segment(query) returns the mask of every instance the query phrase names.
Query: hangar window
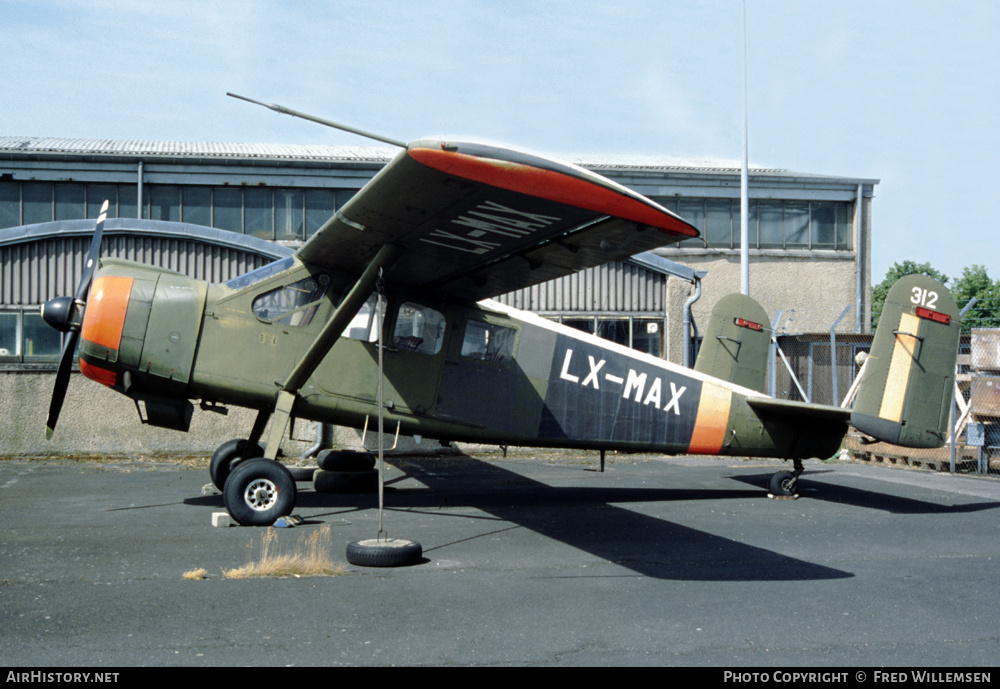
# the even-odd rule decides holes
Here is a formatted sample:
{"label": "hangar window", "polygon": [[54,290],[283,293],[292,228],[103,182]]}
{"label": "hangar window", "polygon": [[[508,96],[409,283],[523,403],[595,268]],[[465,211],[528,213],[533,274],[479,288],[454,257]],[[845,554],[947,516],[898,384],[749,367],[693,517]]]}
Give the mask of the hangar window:
{"label": "hangar window", "polygon": [[5,181],[0,183],[0,228],[13,227],[21,225],[20,188],[18,182],[9,182]]}
{"label": "hangar window", "polygon": [[273,190],[269,189],[248,188],[244,190],[243,208],[244,224],[243,230],[245,234],[265,239],[274,239],[273,196]]}
{"label": "hangar window", "polygon": [[[777,200],[750,200],[748,227],[752,249],[819,250],[851,250],[851,222],[853,202]],[[740,200],[684,198],[680,199],[660,197],[655,200],[697,227],[701,233],[701,238],[683,241],[679,246],[693,248],[707,247],[721,249],[738,249],[741,241],[740,212]]]}
{"label": "hangar window", "polygon": [[55,204],[54,208],[55,220],[81,219],[85,214],[85,185],[77,183],[64,183],[55,186]]}
{"label": "hangar window", "polygon": [[181,217],[183,222],[204,226],[212,227],[212,191],[210,187],[196,186],[182,187],[182,196]]}
{"label": "hangar window", "polygon": [[513,359],[517,331],[511,328],[479,321],[468,321],[464,335],[461,352],[462,356],[488,362],[502,364],[510,363]]}
{"label": "hangar window", "polygon": [[[104,199],[109,201],[108,217],[118,217],[119,190],[117,186],[112,184],[100,184],[96,183],[86,185],[86,213],[85,218],[95,219],[99,217]],[[134,191],[134,187],[130,186],[128,187]]]}
{"label": "hangar window", "polygon": [[296,240],[304,237],[304,192],[299,189],[274,189],[274,227],[275,239],[282,240]]}
{"label": "hangar window", "polygon": [[404,302],[399,309],[396,319],[392,342],[393,347],[402,351],[412,351],[427,354],[437,354],[441,350],[444,338],[446,322],[443,314],[432,308],[412,302]]}
{"label": "hangar window", "polygon": [[561,317],[560,322],[568,326],[643,352],[659,357],[663,356],[663,342],[662,335],[664,322],[663,318],[634,316],[614,317],[600,315],[587,317]]}
{"label": "hangar window", "polygon": [[25,225],[52,221],[54,217],[53,212],[53,185],[49,183],[42,183],[36,182],[24,185],[22,192],[22,201],[23,221]]}
{"label": "hangar window", "polygon": [[177,221],[217,228],[271,240],[300,241],[308,238],[332,217],[336,210],[346,204],[358,190],[352,189],[273,187],[248,187],[160,184],[145,184],[141,212],[139,207],[137,186],[133,184],[50,182],[3,180],[0,184],[0,229],[59,220],[96,218],[104,198],[110,201],[108,217],[138,217],[167,221]]}
{"label": "hangar window", "polygon": [[0,311],[0,363],[41,363],[58,361],[62,346],[60,333],[46,324],[37,310],[23,311],[19,309]]}
{"label": "hangar window", "polygon": [[243,224],[242,219],[242,190],[233,188],[214,189],[212,226],[218,228],[234,232],[241,232]]}
{"label": "hangar window", "polygon": [[176,222],[181,220],[180,206],[181,194],[181,187],[169,185],[150,185],[149,194],[149,201],[148,218],[154,220],[171,221]]}

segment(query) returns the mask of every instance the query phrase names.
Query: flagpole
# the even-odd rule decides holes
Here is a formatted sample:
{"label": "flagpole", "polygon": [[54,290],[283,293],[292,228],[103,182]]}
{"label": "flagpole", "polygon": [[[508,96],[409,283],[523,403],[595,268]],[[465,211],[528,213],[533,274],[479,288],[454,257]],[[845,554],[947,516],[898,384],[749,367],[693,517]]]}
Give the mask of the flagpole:
{"label": "flagpole", "polygon": [[743,96],[743,151],[741,173],[740,254],[741,267],[740,272],[740,290],[742,295],[749,295],[749,233],[748,168],[748,104],[747,54],[746,0],[743,0],[743,69],[744,83]]}

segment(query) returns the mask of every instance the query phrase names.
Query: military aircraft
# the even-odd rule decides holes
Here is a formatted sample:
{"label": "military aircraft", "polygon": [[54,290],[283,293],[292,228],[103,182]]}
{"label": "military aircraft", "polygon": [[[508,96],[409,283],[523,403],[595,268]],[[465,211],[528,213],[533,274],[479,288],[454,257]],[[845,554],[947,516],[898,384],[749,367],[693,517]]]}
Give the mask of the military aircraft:
{"label": "military aircraft", "polygon": [[98,220],[81,283],[74,297],[58,297],[44,305],[47,323],[67,334],[46,425],[51,438],[63,401],[78,340],[80,372],[134,400],[143,423],[187,432],[196,399],[205,410],[239,405],[259,412],[246,438],[223,445],[213,456],[210,472],[232,517],[242,525],[265,525],[293,511],[297,487],[288,469],[275,458],[292,418],[360,428],[377,415],[400,432],[452,441],[519,446],[785,458],[795,469],[777,473],[769,486],[774,494],[792,494],[806,458],[831,456],[838,450],[850,423],[879,440],[916,447],[939,446],[944,443],[960,328],[954,301],[941,285],[922,275],[902,279],[890,293],[853,410],[770,398],[762,392],[769,337],[765,312],[751,298],[738,295],[719,301],[694,369],[688,369],[489,300],[497,295],[699,235],[695,227],[647,198],[582,168],[502,146],[449,139],[422,139],[409,144],[292,255],[221,284],[209,284],[165,269],[99,256],[104,215]]}

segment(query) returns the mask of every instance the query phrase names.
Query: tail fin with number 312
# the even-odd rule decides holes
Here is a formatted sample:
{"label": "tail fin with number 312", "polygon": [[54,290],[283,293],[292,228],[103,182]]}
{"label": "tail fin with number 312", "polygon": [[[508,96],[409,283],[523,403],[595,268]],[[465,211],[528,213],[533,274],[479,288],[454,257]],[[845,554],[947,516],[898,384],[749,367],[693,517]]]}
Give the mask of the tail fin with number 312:
{"label": "tail fin with number 312", "polygon": [[860,431],[888,443],[916,448],[941,447],[945,442],[954,383],[956,360],[961,328],[958,309],[952,296],[939,282],[925,275],[910,275],[899,280],[891,289],[887,297],[852,412],[851,422]]}

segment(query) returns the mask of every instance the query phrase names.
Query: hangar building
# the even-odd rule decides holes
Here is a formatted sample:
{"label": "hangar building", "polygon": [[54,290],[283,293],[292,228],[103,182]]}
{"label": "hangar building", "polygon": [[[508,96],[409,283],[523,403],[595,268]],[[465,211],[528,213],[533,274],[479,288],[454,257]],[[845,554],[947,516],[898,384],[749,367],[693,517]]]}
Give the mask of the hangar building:
{"label": "hangar building", "polygon": [[[13,406],[9,392],[24,396],[36,388],[42,391],[38,400],[6,410],[5,418],[24,418],[25,409],[46,409],[49,385],[24,378],[53,374],[59,351],[59,335],[40,320],[39,307],[50,298],[75,291],[97,213],[104,198],[111,201],[102,254],[156,264],[207,280],[223,281],[291,252],[317,229],[393,157],[395,148],[96,140],[0,136],[0,378],[5,406]],[[652,198],[699,227],[703,237],[625,261],[610,264],[500,297],[500,301],[680,363],[693,354],[686,350],[685,320],[697,331],[718,299],[739,289],[740,177],[738,164],[728,161],[661,156],[597,156],[568,159]],[[878,180],[826,176],[750,167],[750,293],[772,315],[778,331],[866,333],[870,319],[871,203]],[[0,435],[0,453],[35,444]],[[175,433],[162,447],[175,447]]]}

